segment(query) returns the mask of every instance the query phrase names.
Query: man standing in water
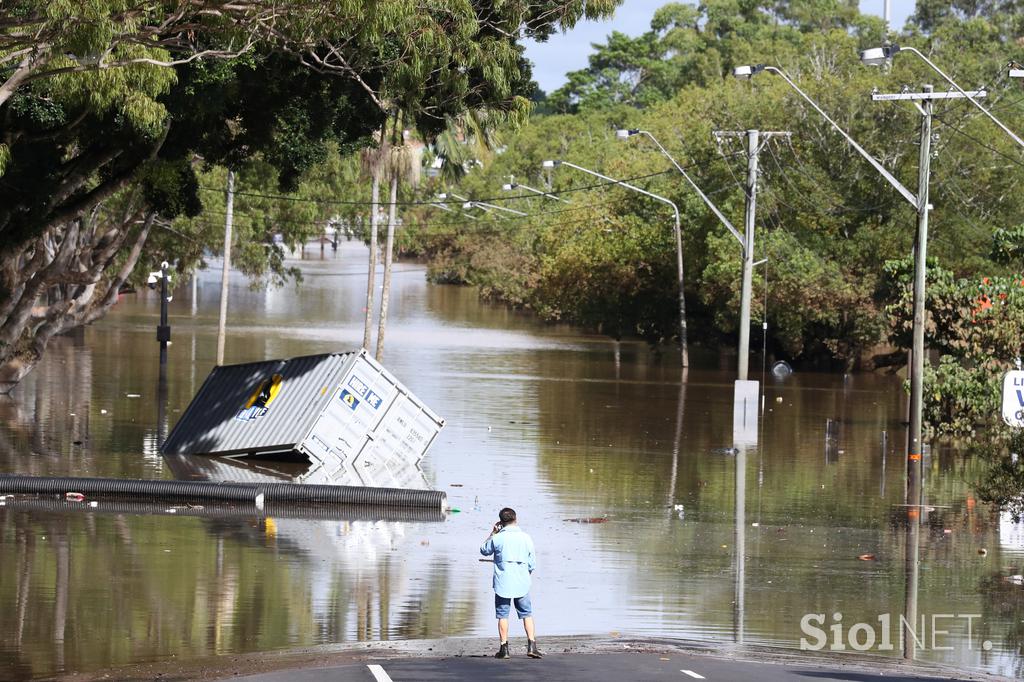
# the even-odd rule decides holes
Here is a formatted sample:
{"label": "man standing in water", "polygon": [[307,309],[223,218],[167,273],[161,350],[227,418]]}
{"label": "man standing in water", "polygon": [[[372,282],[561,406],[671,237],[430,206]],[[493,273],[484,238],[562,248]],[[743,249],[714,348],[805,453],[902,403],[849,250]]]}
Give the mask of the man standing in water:
{"label": "man standing in water", "polygon": [[510,658],[508,639],[510,606],[514,603],[518,617],[522,620],[528,640],[527,656],[540,659],[543,655],[537,646],[529,592],[532,573],[536,566],[533,542],[529,535],[518,527],[516,513],[512,508],[503,508],[499,514],[499,521],[495,524],[480,551],[483,556],[494,556],[493,588],[495,593],[495,608],[501,647],[494,657],[502,659]]}

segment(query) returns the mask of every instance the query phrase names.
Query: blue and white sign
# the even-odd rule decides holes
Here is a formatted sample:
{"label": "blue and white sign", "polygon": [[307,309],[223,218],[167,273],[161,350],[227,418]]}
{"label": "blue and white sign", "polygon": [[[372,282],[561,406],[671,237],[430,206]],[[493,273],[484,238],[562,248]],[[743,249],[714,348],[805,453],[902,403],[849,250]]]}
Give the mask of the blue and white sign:
{"label": "blue and white sign", "polygon": [[1003,381],[1002,406],[1002,417],[1005,423],[1010,426],[1020,428],[1024,427],[1024,370],[1013,370],[1006,374]]}

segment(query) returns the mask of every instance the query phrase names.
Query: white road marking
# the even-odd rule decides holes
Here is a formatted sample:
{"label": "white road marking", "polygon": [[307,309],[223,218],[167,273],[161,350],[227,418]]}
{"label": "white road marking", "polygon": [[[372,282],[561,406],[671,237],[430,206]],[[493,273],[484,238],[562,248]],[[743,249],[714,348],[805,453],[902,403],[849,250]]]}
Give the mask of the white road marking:
{"label": "white road marking", "polygon": [[697,673],[690,670],[683,669],[679,671],[695,679],[705,679],[703,676]]}
{"label": "white road marking", "polygon": [[367,667],[377,682],[393,682],[392,678],[388,675],[380,665],[374,664],[369,664]]}

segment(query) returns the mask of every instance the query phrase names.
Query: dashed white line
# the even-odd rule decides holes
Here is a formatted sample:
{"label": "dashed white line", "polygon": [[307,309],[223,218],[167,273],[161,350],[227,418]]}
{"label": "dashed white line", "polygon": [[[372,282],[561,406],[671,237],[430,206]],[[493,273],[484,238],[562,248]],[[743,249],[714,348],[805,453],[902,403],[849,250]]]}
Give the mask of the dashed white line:
{"label": "dashed white line", "polygon": [[690,670],[683,669],[679,671],[695,679],[705,679],[703,676],[697,673]]}
{"label": "dashed white line", "polygon": [[374,664],[369,664],[367,667],[377,682],[393,682],[392,678],[388,675],[380,665]]}

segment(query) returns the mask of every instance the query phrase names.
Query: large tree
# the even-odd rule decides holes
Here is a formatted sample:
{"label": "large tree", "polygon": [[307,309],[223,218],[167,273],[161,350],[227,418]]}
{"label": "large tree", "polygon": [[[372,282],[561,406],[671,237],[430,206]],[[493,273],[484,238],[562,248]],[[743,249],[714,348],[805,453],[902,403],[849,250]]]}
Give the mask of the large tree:
{"label": "large tree", "polygon": [[[366,145],[387,116],[399,111],[427,137],[443,131],[447,121],[468,109],[487,109],[513,118],[525,115],[532,85],[519,41],[525,36],[542,39],[584,17],[601,17],[612,11],[616,0],[549,0],[541,2],[469,2],[390,0],[374,3],[346,0],[276,2],[183,0],[144,3],[127,0],[17,0],[0,7],[0,381],[11,387],[29,371],[54,335],[102,316],[141,258],[174,260],[174,250],[145,248],[155,228],[171,217],[199,212],[197,169],[214,164],[237,166],[257,158],[275,168],[281,189],[294,189],[306,169],[325,158],[329,143],[344,151]],[[189,235],[192,254],[208,244],[194,242],[199,235]]]}

